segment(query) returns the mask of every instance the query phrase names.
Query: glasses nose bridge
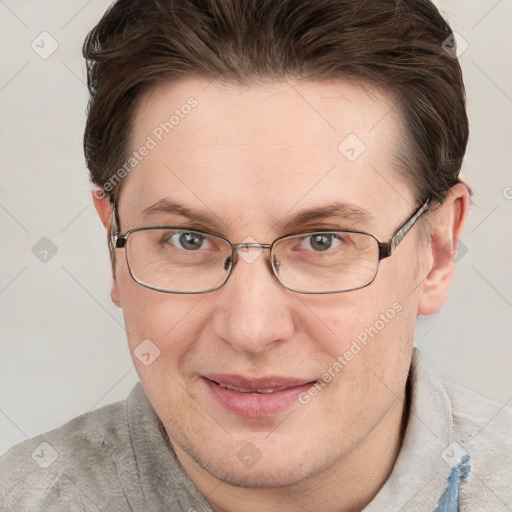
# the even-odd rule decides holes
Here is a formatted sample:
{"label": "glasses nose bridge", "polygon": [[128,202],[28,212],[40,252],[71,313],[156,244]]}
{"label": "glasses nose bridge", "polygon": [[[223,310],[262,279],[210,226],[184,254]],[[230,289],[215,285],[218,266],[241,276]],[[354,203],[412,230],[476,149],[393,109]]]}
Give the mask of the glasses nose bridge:
{"label": "glasses nose bridge", "polygon": [[273,244],[265,244],[254,242],[247,243],[241,243],[235,244],[231,243],[233,263],[234,266],[238,260],[239,255],[238,253],[240,249],[258,248],[259,249],[271,249]]}
{"label": "glasses nose bridge", "polygon": [[269,244],[253,242],[249,242],[245,243],[241,243],[235,244],[231,243],[232,253],[232,268],[233,270],[239,258],[239,250],[242,249],[257,248],[262,250],[265,249],[271,250],[273,245],[274,244]]}
{"label": "glasses nose bridge", "polygon": [[264,244],[253,242],[255,243],[246,243],[232,244],[233,252],[238,252],[239,249],[251,248],[252,247],[264,249],[270,249],[272,246],[272,244]]}

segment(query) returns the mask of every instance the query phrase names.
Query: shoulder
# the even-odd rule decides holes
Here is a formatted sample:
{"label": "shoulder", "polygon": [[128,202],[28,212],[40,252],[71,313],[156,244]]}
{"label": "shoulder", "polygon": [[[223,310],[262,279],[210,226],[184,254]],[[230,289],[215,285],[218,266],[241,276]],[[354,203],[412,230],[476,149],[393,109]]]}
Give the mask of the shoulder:
{"label": "shoulder", "polygon": [[130,439],[127,424],[126,401],[121,401],[101,408],[77,417],[60,427],[16,445],[0,458],[0,509],[6,512],[28,510],[77,511],[102,509],[98,496],[108,496],[114,494],[122,494],[117,476],[119,462],[129,464],[130,452]]}
{"label": "shoulder", "polygon": [[[486,398],[474,392],[454,384],[446,383],[445,388],[451,402],[454,427],[454,433],[469,446],[482,446],[490,443],[499,445],[501,448],[512,447],[512,410],[508,403],[504,404]],[[511,462],[512,452],[502,449],[503,460]]]}
{"label": "shoulder", "polygon": [[452,444],[449,448],[446,456],[453,454],[469,457],[469,471],[466,485],[461,486],[460,504],[461,511],[488,510],[499,511],[512,509],[512,493],[510,487],[512,480],[512,409],[507,405],[490,400],[462,387],[451,384],[445,384],[445,389],[450,399],[452,408],[453,422]]}

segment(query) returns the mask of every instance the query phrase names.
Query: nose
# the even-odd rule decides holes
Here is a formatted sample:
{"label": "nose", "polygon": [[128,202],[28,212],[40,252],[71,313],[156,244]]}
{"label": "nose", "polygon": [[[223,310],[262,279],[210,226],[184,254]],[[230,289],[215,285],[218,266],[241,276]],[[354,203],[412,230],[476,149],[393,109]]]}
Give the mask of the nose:
{"label": "nose", "polygon": [[260,247],[253,246],[244,248],[239,252],[236,263],[226,284],[217,291],[219,300],[214,322],[216,335],[232,346],[236,351],[254,355],[263,352],[269,348],[290,338],[294,332],[295,326],[292,309],[294,302],[292,292],[283,287],[275,277],[272,271],[268,257],[268,250],[264,250]]}

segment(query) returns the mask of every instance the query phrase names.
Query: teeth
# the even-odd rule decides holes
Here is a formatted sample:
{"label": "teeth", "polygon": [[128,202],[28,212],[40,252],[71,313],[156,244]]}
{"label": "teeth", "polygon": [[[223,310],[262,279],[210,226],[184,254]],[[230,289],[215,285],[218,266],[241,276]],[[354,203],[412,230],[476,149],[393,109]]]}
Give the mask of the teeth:
{"label": "teeth", "polygon": [[252,390],[251,389],[241,388],[227,384],[222,383],[218,383],[221,387],[236,391],[245,393],[252,392]]}
{"label": "teeth", "polygon": [[219,386],[228,389],[243,393],[271,393],[277,391],[279,391],[287,388],[280,388],[262,389],[258,389],[254,391],[250,389],[237,387],[235,386],[223,383],[219,383]]}

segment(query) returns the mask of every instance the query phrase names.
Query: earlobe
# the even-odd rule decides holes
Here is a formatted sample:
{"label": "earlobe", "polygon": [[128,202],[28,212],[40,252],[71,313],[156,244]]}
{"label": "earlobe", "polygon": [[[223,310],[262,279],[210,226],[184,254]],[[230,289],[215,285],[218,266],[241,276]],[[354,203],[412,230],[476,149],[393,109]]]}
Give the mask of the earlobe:
{"label": "earlobe", "polygon": [[112,302],[117,306],[121,308],[121,304],[119,290],[118,285],[116,280],[113,275],[111,281],[111,290],[110,294]]}
{"label": "earlobe", "polygon": [[469,193],[467,187],[461,183],[453,186],[444,203],[429,214],[429,220],[431,227],[431,235],[429,251],[429,271],[419,287],[418,315],[430,315],[438,311],[446,301],[452,283],[455,267],[455,262],[460,238],[466,217],[469,201]]}

